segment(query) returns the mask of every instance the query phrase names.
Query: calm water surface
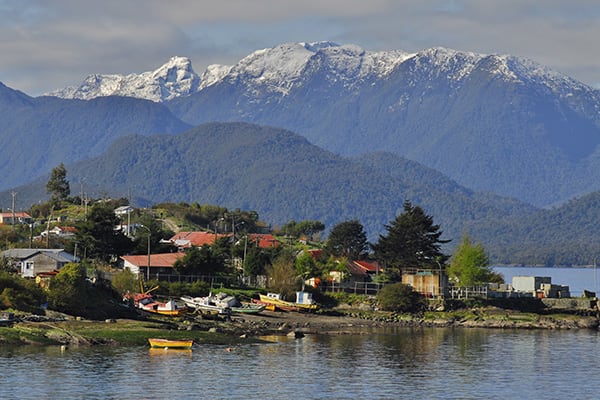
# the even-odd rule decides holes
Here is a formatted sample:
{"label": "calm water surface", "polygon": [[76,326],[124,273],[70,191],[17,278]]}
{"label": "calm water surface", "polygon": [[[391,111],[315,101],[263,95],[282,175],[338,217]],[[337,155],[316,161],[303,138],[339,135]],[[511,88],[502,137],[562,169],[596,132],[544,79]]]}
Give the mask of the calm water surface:
{"label": "calm water surface", "polygon": [[109,347],[71,348],[64,352],[56,347],[0,347],[0,394],[2,399],[334,399],[496,399],[545,398],[600,399],[596,369],[600,336],[597,331],[503,330],[428,328],[424,329],[400,328],[367,332],[361,334],[334,336],[311,335],[298,340],[283,338],[273,343],[236,346],[229,353],[224,346],[205,345],[195,346],[192,352],[153,350],[143,347]]}

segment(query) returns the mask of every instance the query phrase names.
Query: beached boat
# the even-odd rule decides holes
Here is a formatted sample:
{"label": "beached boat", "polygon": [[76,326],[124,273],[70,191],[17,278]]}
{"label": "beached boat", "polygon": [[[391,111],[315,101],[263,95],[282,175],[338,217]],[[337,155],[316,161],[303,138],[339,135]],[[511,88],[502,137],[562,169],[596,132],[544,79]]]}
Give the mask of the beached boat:
{"label": "beached boat", "polygon": [[12,326],[17,320],[15,317],[13,313],[8,312],[4,312],[0,314],[0,326]]}
{"label": "beached boat", "polygon": [[257,314],[265,310],[266,306],[265,304],[242,303],[240,306],[232,307],[231,308],[232,313],[249,314]]}
{"label": "beached boat", "polygon": [[255,303],[274,306],[277,309],[285,311],[313,311],[318,309],[318,305],[313,301],[311,293],[305,292],[296,292],[296,302],[287,301],[282,299],[280,294],[275,293],[259,294],[259,300],[255,300]]}
{"label": "beached boat", "polygon": [[193,339],[168,339],[152,338],[148,338],[148,341],[151,348],[179,349],[191,349],[193,344]]}
{"label": "beached boat", "polygon": [[266,307],[262,304],[242,303],[234,296],[223,293],[218,293],[214,295],[210,294],[209,296],[210,302],[220,306],[229,308],[232,313],[254,314],[262,312]]}
{"label": "beached boat", "polygon": [[210,296],[205,297],[201,297],[181,296],[180,298],[185,304],[189,308],[195,311],[206,312],[212,314],[231,314],[231,308],[226,305],[219,304]]}
{"label": "beached boat", "polygon": [[146,293],[134,295],[133,299],[135,307],[141,310],[152,313],[169,316],[178,316],[184,314],[187,310],[186,308],[177,304],[177,302],[171,299],[165,302],[161,302],[156,300],[150,295]]}

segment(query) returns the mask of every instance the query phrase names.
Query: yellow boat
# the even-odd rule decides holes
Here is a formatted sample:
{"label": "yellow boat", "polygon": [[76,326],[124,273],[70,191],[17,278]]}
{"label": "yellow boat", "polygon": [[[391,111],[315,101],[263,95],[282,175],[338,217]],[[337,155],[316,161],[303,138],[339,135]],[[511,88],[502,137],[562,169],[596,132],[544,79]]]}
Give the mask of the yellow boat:
{"label": "yellow boat", "polygon": [[184,349],[191,349],[193,344],[193,339],[166,339],[152,338],[148,338],[148,341],[151,348],[161,348]]}
{"label": "yellow boat", "polygon": [[259,294],[260,300],[257,301],[261,304],[271,305],[279,309],[286,311],[313,311],[318,309],[318,305],[312,301],[312,297],[310,293],[304,292],[297,292],[297,300],[301,301],[291,302],[282,300],[280,294],[272,293],[267,293],[267,295]]}

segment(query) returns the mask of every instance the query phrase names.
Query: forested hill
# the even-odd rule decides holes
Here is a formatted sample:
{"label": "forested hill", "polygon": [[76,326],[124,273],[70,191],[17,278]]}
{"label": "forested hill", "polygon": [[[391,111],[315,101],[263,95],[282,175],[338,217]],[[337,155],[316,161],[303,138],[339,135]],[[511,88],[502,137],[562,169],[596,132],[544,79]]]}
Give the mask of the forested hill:
{"label": "forested hill", "polygon": [[[257,211],[261,219],[277,226],[292,220],[319,219],[329,228],[340,221],[359,218],[371,239],[384,232],[384,226],[402,211],[403,201],[409,200],[425,209],[442,227],[445,238],[458,240],[466,222],[526,213],[533,209],[529,206],[494,196],[482,196],[460,186],[436,172],[412,162],[387,154],[376,154],[360,159],[345,158],[316,147],[300,136],[285,130],[242,123],[208,123],[179,135],[131,136],[119,140],[100,157],[67,166],[69,179],[73,182],[85,181],[85,191],[99,195],[128,196],[144,199],[147,203],[168,202],[196,202]],[[21,203],[29,189],[18,189]],[[42,179],[38,184],[38,195],[42,184]]]}
{"label": "forested hill", "polygon": [[[386,224],[402,211],[402,201],[408,200],[424,208],[442,228],[444,238],[453,239],[450,247],[458,242],[463,232],[484,245],[493,262],[525,264],[591,264],[595,255],[600,254],[600,240],[597,234],[597,223],[600,219],[600,193],[589,194],[552,210],[537,209],[514,200],[487,193],[477,193],[462,187],[438,172],[389,153],[376,153],[354,158],[341,157],[312,145],[304,138],[285,130],[242,123],[212,123],[197,127],[177,136],[129,136],[120,140],[99,158],[67,165],[68,175],[74,196],[82,190],[95,198],[109,195],[123,197],[131,195],[139,205],[165,201],[220,205],[229,208],[256,210],[262,220],[277,226],[292,220],[316,219],[324,222],[328,228],[339,222],[350,219],[358,219],[364,224],[370,240],[376,240]],[[46,176],[33,185],[15,189],[19,206],[35,203],[45,195]],[[0,193],[3,204],[8,204],[10,193]]]}
{"label": "forested hill", "polygon": [[0,83],[0,112],[2,119],[0,126],[0,135],[2,142],[0,149],[0,170],[2,174],[0,189],[8,189],[37,178],[40,174],[47,173],[61,162],[69,163],[101,154],[116,138],[132,134],[178,133],[191,128],[170,113],[163,105],[144,100],[122,97],[97,98],[89,101],[60,99],[52,97],[44,97],[32,98],[21,92],[11,89]]}
{"label": "forested hill", "polygon": [[540,210],[525,216],[502,218],[496,221],[491,220],[473,221],[469,222],[465,225],[467,230],[482,241],[494,262],[510,264],[514,263],[528,265],[592,265],[600,256],[600,238],[598,224],[600,220],[600,192],[595,192],[570,201],[560,207],[547,210]]}

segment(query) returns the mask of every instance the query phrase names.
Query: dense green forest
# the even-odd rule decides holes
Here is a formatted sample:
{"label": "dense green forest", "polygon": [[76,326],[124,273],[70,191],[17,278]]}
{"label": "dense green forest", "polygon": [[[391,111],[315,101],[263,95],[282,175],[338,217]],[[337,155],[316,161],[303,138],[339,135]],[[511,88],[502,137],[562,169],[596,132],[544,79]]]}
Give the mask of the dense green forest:
{"label": "dense green forest", "polygon": [[[277,228],[292,220],[315,220],[324,223],[326,234],[335,224],[349,220],[358,220],[364,225],[369,241],[376,241],[384,226],[401,212],[403,202],[408,200],[424,209],[441,226],[443,240],[451,240],[445,246],[445,251],[450,252],[464,233],[486,246],[492,263],[555,265],[560,264],[591,264],[596,254],[600,254],[600,242],[595,235],[595,227],[600,215],[599,194],[591,194],[551,210],[543,210],[521,202],[489,193],[478,193],[459,185],[442,174],[419,164],[388,153],[375,153],[359,157],[345,158],[318,148],[296,134],[280,129],[241,123],[213,123],[200,126],[179,135],[129,136],[118,141],[102,156],[66,166],[74,194],[80,192],[91,197],[129,198],[135,206],[151,206],[160,203],[214,204],[227,209],[255,210],[268,227]],[[45,196],[46,176],[35,184],[17,188],[19,204],[33,205]],[[10,199],[10,193],[3,193],[2,198]]]}

